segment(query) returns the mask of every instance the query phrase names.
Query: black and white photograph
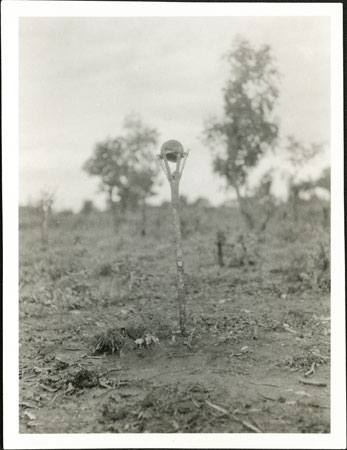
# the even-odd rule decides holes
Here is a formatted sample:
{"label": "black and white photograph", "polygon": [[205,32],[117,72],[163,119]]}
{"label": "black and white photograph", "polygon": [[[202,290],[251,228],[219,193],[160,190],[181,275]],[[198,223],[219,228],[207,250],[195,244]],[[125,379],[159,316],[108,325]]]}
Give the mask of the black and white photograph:
{"label": "black and white photograph", "polygon": [[343,208],[342,9],[341,4],[207,4],[127,2],[4,2],[3,7],[3,50],[4,276],[4,372],[4,431],[8,448],[144,448],[149,447],[190,448],[343,448],[346,439],[345,336]]}

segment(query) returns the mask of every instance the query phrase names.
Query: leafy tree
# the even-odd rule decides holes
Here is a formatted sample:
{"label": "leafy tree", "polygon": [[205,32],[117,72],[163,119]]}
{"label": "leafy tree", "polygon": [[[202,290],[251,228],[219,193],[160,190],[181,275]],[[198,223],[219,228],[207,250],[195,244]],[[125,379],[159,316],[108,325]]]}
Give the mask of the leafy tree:
{"label": "leafy tree", "polygon": [[122,138],[117,138],[113,139],[108,139],[102,142],[96,144],[93,156],[87,160],[83,167],[86,172],[90,175],[100,177],[100,182],[99,186],[101,192],[106,192],[108,196],[108,203],[115,219],[116,217],[116,206],[114,200],[114,193],[116,189],[120,190],[126,180],[126,176],[128,169],[129,162],[126,157],[125,145]]}
{"label": "leafy tree", "polygon": [[331,172],[330,167],[328,167],[324,169],[321,175],[315,183],[316,187],[319,187],[324,189],[330,192],[331,188]]}
{"label": "leafy tree", "polygon": [[154,187],[156,180],[157,174],[158,174],[156,166],[150,167],[150,165],[141,169],[139,168],[130,172],[129,176],[130,184],[132,187],[132,199],[136,199],[140,203],[142,223],[141,224],[141,235],[144,236],[146,235],[147,222],[147,204],[146,202],[148,198],[155,194]]}
{"label": "leafy tree", "polygon": [[264,173],[259,182],[253,190],[253,194],[248,200],[250,205],[249,205],[256,214],[258,219],[258,228],[260,232],[265,230],[270,219],[273,215],[275,211],[276,205],[276,200],[274,196],[271,191],[273,183],[273,169],[269,169],[268,171]]}
{"label": "leafy tree", "polygon": [[205,141],[212,151],[214,156],[213,165],[214,171],[224,179],[228,188],[233,188],[236,194],[240,209],[248,225],[252,228],[254,227],[254,220],[247,202],[247,197],[245,190],[250,169],[255,167],[268,150],[273,149],[278,137],[278,126],[274,113],[279,93],[278,89],[279,73],[270,47],[266,45],[256,48],[247,40],[239,36],[235,40],[231,49],[225,56],[230,68],[230,72],[223,91],[224,109],[224,115],[221,119],[211,118],[205,125],[204,135]]}
{"label": "leafy tree", "polygon": [[100,190],[108,194],[108,202],[116,225],[117,221],[117,209],[114,197],[118,196],[121,209],[123,213],[131,206],[136,208],[140,202],[145,206],[146,199],[153,194],[153,188],[158,172],[152,152],[157,143],[158,134],[155,129],[143,124],[140,118],[136,115],[130,115],[125,118],[123,125],[123,133],[112,139],[107,139],[96,144],[92,157],[87,160],[83,167],[86,172],[92,176],[96,176],[100,178]]}
{"label": "leafy tree", "polygon": [[[323,144],[313,143],[306,145],[293,136],[287,136],[287,144],[285,149],[287,157],[287,159],[292,166],[293,172],[289,179],[289,196],[288,200],[292,210],[292,217],[295,222],[298,218],[298,208],[300,196],[301,193],[310,190],[314,187],[314,183],[309,180],[300,180],[297,175],[300,169],[307,165],[314,158],[323,151],[324,147]],[[330,173],[329,175],[329,185],[330,183]]]}
{"label": "leafy tree", "polygon": [[[315,186],[324,189],[330,193],[331,189],[331,171],[330,167],[326,167],[323,171],[321,175],[315,183]],[[328,228],[330,224],[330,210],[327,206],[323,206],[323,211],[322,209],[323,217],[323,225]]]}
{"label": "leafy tree", "polygon": [[145,205],[146,199],[155,193],[153,188],[157,180],[159,170],[153,157],[153,153],[157,146],[158,138],[158,132],[153,128],[143,125],[140,117],[135,114],[125,117],[123,128],[125,132],[124,138],[127,150],[133,156],[128,173],[128,183],[124,184],[119,193],[124,210],[127,208],[127,201],[136,207],[138,204]]}

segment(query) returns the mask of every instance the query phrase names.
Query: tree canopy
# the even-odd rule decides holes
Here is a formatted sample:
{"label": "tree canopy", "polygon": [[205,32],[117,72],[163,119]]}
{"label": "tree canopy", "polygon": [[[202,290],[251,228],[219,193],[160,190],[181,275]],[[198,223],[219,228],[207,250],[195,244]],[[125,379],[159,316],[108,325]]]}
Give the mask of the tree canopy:
{"label": "tree canopy", "polygon": [[99,177],[101,190],[107,192],[112,206],[114,203],[113,195],[115,192],[118,196],[123,210],[130,205],[136,205],[141,199],[146,198],[153,194],[153,187],[155,183],[158,172],[152,153],[157,143],[158,135],[157,131],[153,128],[143,124],[140,117],[136,115],[130,115],[125,118],[123,125],[123,133],[113,138],[109,138],[96,144],[93,155],[87,160],[83,167],[86,172],[90,175]]}
{"label": "tree canopy", "polygon": [[250,225],[252,225],[252,220],[250,215],[246,210],[242,189],[246,185],[249,170],[257,165],[260,159],[267,152],[274,147],[277,141],[279,128],[275,113],[275,109],[279,92],[278,88],[279,74],[276,63],[269,46],[265,45],[256,48],[247,40],[239,36],[235,40],[230,51],[224,56],[229,66],[229,74],[223,91],[224,113],[222,119],[212,118],[206,121],[204,133],[205,141],[213,153],[213,170],[226,180],[226,185],[235,189],[241,210]]}
{"label": "tree canopy", "polygon": [[204,133],[206,142],[214,152],[214,171],[221,175],[230,186],[242,186],[246,181],[249,168],[256,166],[259,160],[267,150],[274,147],[278,136],[278,124],[274,114],[278,96],[278,89],[279,73],[269,45],[264,45],[257,49],[245,39],[238,37],[233,44],[232,49],[224,56],[229,65],[229,76],[223,89],[224,111],[224,117],[220,119],[212,118],[206,124]]}

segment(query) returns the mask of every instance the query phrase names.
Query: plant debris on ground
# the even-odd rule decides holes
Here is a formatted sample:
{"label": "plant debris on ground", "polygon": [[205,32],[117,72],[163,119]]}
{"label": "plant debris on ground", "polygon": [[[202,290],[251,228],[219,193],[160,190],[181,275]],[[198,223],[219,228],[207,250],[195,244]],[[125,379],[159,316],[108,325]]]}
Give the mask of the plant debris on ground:
{"label": "plant debris on ground", "polygon": [[311,225],[292,227],[290,238],[285,239],[282,220],[273,220],[261,238],[248,238],[246,233],[227,233],[224,268],[218,265],[215,232],[220,223],[233,223],[234,216],[202,217],[199,232],[186,237],[184,243],[187,294],[188,336],[180,335],[176,298],[176,274],[171,243],[155,229],[144,238],[135,234],[136,223],[130,220],[115,234],[104,216],[90,216],[81,227],[72,214],[50,231],[49,241],[45,250],[38,244],[40,236],[35,227],[20,229],[20,363],[20,433],[128,433],[136,432],[171,433],[330,433],[330,294],[328,234],[312,216]]}

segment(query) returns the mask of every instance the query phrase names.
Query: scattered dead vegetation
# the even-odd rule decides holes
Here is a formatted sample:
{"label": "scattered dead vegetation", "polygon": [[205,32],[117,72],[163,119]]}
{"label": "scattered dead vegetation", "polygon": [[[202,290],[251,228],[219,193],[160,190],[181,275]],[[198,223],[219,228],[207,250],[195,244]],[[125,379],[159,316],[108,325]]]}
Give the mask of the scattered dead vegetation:
{"label": "scattered dead vegetation", "polygon": [[[76,223],[62,224],[59,230],[52,229],[50,247],[43,252],[30,228],[21,230],[20,251],[20,430],[25,433],[89,433],[122,432],[208,433],[212,432],[243,433],[274,432],[329,433],[330,308],[329,303],[330,256],[322,232],[315,237],[310,230],[301,235],[300,227],[291,229],[294,238],[283,240],[279,232],[286,224],[272,222],[263,238],[228,234],[224,256],[225,264],[220,268],[216,259],[215,232],[219,219],[201,221],[201,229],[208,226],[209,234],[190,235],[185,242],[185,258],[187,277],[187,309],[190,319],[188,336],[180,336],[176,308],[174,264],[166,255],[171,255],[169,245],[159,235],[136,241],[131,230],[123,229],[121,236],[114,236],[106,225],[77,229],[81,239],[74,246]],[[71,242],[64,242],[71,231]]]}

